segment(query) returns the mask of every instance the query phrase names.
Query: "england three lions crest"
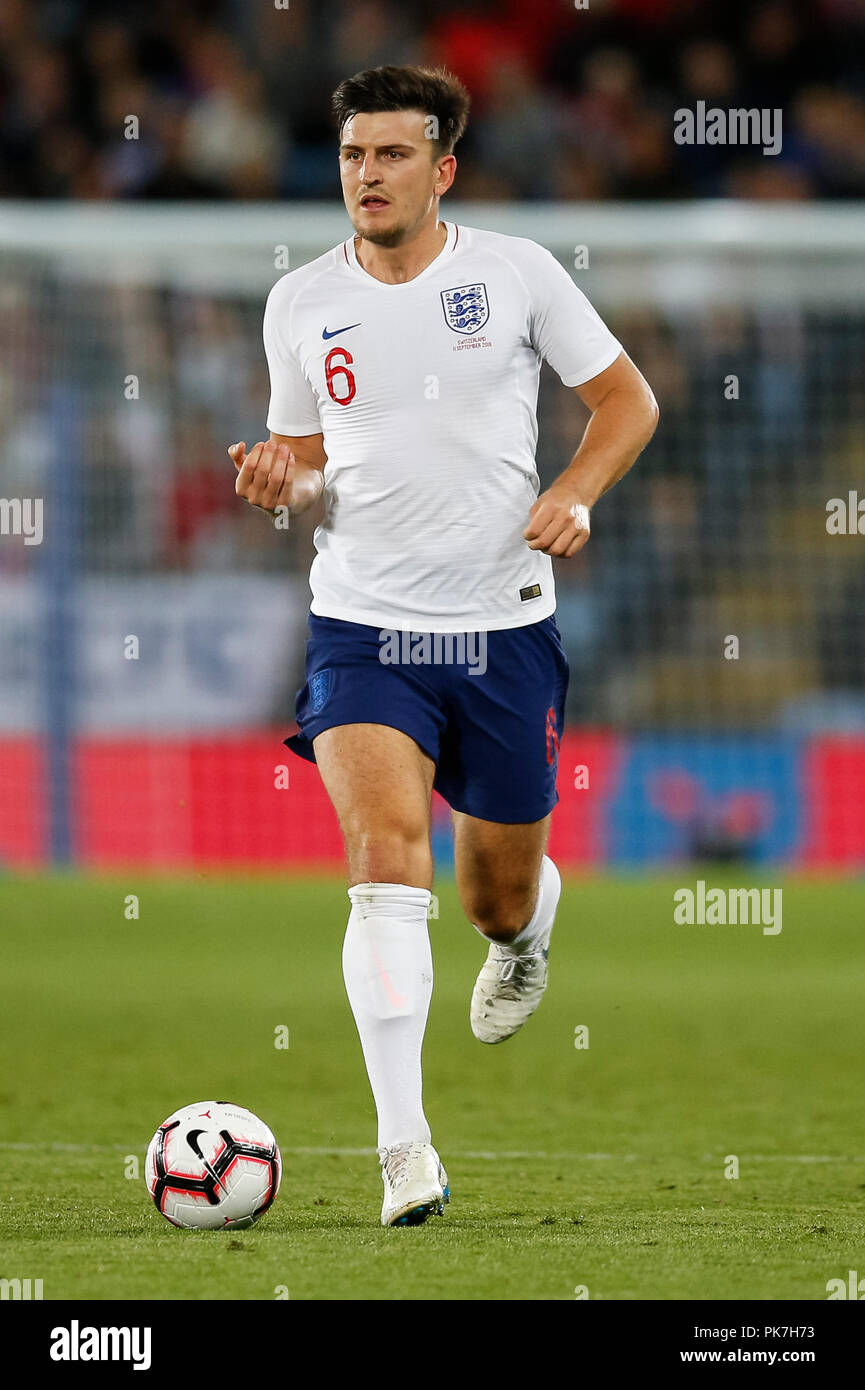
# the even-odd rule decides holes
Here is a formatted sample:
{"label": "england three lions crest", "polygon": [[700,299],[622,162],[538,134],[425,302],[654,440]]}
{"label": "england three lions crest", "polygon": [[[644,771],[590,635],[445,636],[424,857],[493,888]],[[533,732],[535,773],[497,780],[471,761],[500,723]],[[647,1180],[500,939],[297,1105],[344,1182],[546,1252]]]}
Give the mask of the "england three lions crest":
{"label": "england three lions crest", "polygon": [[486,324],[489,318],[489,308],[485,283],[466,285],[442,291],[441,296],[445,318],[449,328],[458,333],[468,335],[476,332]]}

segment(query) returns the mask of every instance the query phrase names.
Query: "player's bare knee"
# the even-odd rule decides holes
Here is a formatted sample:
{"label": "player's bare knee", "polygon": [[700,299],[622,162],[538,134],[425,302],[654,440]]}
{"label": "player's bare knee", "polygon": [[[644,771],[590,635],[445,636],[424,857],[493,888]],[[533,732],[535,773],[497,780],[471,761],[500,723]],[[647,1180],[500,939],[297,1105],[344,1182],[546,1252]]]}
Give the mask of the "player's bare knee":
{"label": "player's bare knee", "polygon": [[486,917],[479,921],[473,918],[473,922],[483,934],[486,937],[492,941],[506,945],[512,941],[526,923],[522,922],[518,924],[512,921],[508,921],[500,916]]}
{"label": "player's bare knee", "polygon": [[475,899],[464,906],[470,921],[491,940],[505,944],[512,940],[530,921],[535,907],[536,887],[521,893],[503,895],[496,899],[485,897]]}
{"label": "player's bare knee", "polygon": [[400,827],[377,831],[364,828],[345,836],[349,873],[354,882],[394,882],[429,887],[432,881],[432,858],[428,835],[425,830],[411,833]]}

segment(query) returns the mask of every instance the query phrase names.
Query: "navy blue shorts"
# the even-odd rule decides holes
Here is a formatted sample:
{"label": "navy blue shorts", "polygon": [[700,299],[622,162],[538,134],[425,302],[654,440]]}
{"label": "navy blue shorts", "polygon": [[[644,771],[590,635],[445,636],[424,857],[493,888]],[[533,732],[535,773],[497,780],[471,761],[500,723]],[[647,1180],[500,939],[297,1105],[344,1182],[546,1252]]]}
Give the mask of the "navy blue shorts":
{"label": "navy blue shorts", "polygon": [[568,680],[568,664],[554,617],[518,628],[466,634],[394,633],[389,647],[381,638],[381,628],[310,614],[306,658],[306,683],[297,695],[296,716],[299,732],[283,741],[295,753],[314,763],[313,739],[329,727],[357,723],[374,723],[394,727],[411,736],[436,764],[434,787],[454,810],[499,823],[530,823],[544,818],[557,803],[556,773]]}

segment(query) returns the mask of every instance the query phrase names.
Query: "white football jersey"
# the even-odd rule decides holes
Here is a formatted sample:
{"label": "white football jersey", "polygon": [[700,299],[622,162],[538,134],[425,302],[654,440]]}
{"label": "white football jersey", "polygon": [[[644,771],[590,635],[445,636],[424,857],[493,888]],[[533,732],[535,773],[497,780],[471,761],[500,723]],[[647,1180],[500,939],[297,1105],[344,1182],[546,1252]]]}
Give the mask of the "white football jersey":
{"label": "white football jersey", "polygon": [[623,349],[565,270],[546,249],[527,239],[446,223],[447,243],[421,274],[405,284],[384,284],[360,267],[353,238],[276,282],[268,297],[262,326],[271,384],[267,429],[288,436],[324,434],[326,517],[315,533],[316,556],[310,574],[313,613],[389,629],[450,632],[506,629],[534,623],[554,613],[555,597],[551,558],[530,548],[522,535],[540,488],[535,462],[537,393],[541,358],[550,364],[568,388],[587,382],[610,365]]}

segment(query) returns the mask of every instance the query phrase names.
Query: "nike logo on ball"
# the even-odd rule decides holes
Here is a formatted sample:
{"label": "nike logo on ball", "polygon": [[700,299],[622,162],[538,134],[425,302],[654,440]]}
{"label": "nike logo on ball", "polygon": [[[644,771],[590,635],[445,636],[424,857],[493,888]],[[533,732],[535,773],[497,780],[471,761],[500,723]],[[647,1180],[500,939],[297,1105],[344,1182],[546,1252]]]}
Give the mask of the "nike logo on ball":
{"label": "nike logo on ball", "polygon": [[323,329],[322,336],[325,341],[356,327],[361,326],[359,322],[333,331],[329,331],[325,328]]}

